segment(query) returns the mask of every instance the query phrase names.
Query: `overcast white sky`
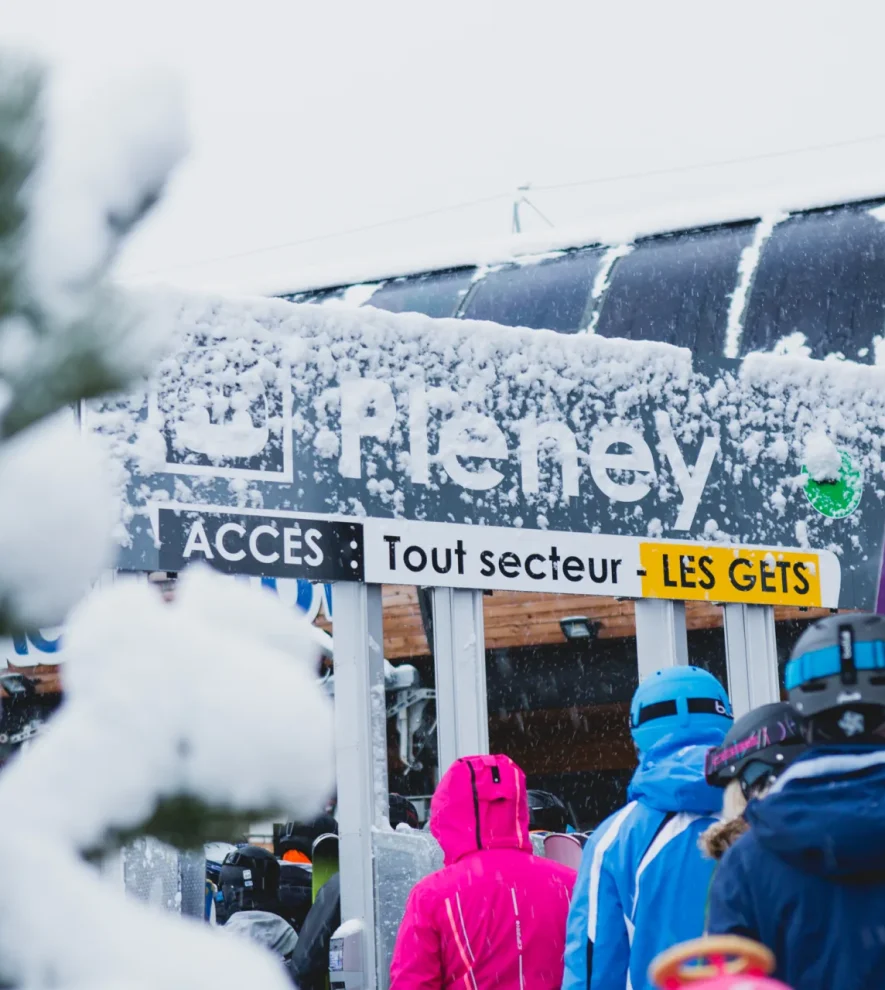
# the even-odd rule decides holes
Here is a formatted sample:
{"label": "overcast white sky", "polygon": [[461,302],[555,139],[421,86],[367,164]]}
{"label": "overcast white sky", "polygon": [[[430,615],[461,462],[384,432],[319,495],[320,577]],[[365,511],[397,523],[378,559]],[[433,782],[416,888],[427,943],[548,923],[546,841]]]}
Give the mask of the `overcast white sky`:
{"label": "overcast white sky", "polygon": [[[376,0],[11,0],[4,9],[0,36],[37,46],[53,58],[71,100],[80,99],[86,82],[107,77],[134,63],[168,65],[182,76],[192,127],[192,154],[176,175],[165,200],[128,247],[120,263],[120,275],[196,285],[240,284],[272,273],[294,278],[311,266],[431,250],[439,244],[508,234],[513,188],[526,180],[537,186],[581,182],[882,135],[882,140],[749,163],[535,192],[531,198],[556,226],[572,226],[624,208],[640,211],[691,201],[713,202],[733,192],[820,179],[838,189],[858,176],[885,177],[885,6],[878,1],[750,0],[731,5],[681,0],[600,3],[593,0],[450,0],[424,3]],[[341,237],[327,235],[492,197],[492,201]],[[542,230],[544,222],[525,212],[526,226]]]}

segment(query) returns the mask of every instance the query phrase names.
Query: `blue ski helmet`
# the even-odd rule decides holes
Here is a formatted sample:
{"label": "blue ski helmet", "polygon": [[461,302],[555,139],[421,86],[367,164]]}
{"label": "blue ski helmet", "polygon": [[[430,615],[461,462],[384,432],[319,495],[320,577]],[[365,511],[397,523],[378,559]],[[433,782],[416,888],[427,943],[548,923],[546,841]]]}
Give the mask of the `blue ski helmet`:
{"label": "blue ski helmet", "polygon": [[802,634],[793,649],[785,671],[785,684],[791,704],[801,718],[803,731],[809,743],[840,743],[885,744],[885,617],[875,614],[855,614],[831,615],[811,623]]}
{"label": "blue ski helmet", "polygon": [[634,741],[640,752],[644,753],[666,735],[690,728],[700,732],[711,729],[718,730],[725,734],[732,725],[733,719],[730,702],[724,688],[714,676],[701,668],[690,666],[676,666],[657,671],[642,682],[634,694],[631,705],[631,730]]}

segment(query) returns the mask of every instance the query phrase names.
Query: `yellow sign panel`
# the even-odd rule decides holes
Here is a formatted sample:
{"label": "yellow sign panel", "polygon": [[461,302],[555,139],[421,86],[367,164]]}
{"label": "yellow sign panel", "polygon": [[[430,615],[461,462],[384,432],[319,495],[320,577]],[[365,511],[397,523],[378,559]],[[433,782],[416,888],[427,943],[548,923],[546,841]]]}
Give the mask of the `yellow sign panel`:
{"label": "yellow sign panel", "polygon": [[640,553],[642,597],[680,600],[699,600],[748,604],[817,607],[821,605],[820,559],[817,553],[688,544],[640,542]]}

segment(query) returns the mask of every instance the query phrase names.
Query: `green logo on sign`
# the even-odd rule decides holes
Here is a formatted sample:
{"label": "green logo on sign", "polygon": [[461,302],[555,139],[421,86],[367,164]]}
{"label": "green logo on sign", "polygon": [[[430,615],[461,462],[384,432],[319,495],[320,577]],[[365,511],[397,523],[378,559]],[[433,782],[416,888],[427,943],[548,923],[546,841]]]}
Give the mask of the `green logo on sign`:
{"label": "green logo on sign", "polygon": [[843,518],[854,512],[861,500],[863,487],[863,472],[861,467],[857,466],[847,453],[840,451],[841,466],[837,480],[819,482],[810,477],[807,467],[803,466],[802,474],[807,476],[804,489],[807,499],[818,512],[830,518]]}

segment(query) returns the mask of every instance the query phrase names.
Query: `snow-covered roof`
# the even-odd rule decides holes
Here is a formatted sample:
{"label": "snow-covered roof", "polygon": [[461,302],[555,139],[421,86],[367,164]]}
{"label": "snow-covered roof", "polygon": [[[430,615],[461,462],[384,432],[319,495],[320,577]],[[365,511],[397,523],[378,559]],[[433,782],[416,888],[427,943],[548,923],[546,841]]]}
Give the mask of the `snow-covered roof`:
{"label": "snow-covered roof", "polygon": [[654,211],[641,214],[620,212],[598,217],[594,222],[478,242],[441,245],[425,252],[412,251],[302,269],[298,272],[270,272],[258,279],[247,279],[241,284],[226,284],[228,290],[263,295],[282,295],[324,288],[378,281],[389,278],[455,268],[530,261],[549,253],[591,245],[613,245],[629,243],[641,237],[761,218],[769,215],[885,198],[885,182],[880,175],[841,181],[836,189],[831,183],[762,190],[756,189],[737,192],[729,199],[718,199],[712,203],[670,203]]}

